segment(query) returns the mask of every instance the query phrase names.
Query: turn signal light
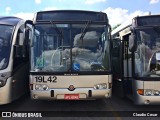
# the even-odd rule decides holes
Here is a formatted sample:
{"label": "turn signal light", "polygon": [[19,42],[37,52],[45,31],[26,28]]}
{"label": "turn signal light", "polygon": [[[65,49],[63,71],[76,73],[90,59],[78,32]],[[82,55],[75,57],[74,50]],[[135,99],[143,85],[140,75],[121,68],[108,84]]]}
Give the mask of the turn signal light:
{"label": "turn signal light", "polygon": [[144,90],[143,89],[139,89],[137,90],[138,94],[143,95],[144,95]]}

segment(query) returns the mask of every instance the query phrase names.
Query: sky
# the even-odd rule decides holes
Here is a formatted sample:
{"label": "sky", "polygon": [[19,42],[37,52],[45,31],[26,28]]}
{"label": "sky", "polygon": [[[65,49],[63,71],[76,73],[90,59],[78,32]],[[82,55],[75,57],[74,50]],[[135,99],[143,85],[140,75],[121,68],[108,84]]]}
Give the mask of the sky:
{"label": "sky", "polygon": [[26,20],[28,20],[26,19],[32,20],[35,12],[47,10],[84,10],[97,11],[101,11],[107,13],[109,20],[109,22],[113,28],[115,26],[118,24],[123,24],[126,20],[130,20],[134,17],[140,15],[138,16],[144,15],[148,15],[149,13],[154,14],[160,14],[160,0],[0,0],[0,16],[14,16],[22,18]]}

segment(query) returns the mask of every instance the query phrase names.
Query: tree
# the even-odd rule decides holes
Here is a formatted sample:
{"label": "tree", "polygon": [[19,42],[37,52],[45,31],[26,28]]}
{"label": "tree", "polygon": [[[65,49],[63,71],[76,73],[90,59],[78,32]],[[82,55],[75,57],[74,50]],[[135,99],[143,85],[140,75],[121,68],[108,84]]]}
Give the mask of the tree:
{"label": "tree", "polygon": [[112,28],[112,31],[121,25],[122,24],[118,24]]}

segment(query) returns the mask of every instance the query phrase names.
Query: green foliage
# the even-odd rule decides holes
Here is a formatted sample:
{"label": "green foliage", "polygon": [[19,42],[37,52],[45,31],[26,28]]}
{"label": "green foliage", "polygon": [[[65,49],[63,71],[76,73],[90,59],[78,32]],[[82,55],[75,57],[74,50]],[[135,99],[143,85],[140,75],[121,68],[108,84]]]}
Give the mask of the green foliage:
{"label": "green foliage", "polygon": [[121,25],[122,24],[118,24],[112,28],[112,31]]}

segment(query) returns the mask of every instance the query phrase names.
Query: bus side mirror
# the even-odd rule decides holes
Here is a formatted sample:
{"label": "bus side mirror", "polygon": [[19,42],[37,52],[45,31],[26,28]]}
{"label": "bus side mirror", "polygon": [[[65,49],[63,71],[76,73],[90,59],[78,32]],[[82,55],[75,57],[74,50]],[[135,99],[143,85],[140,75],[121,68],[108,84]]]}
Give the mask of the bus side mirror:
{"label": "bus side mirror", "polygon": [[132,33],[129,37],[129,50],[132,52],[136,51],[136,39],[134,34]]}
{"label": "bus side mirror", "polygon": [[24,33],[19,33],[18,45],[23,46],[24,44]]}
{"label": "bus side mirror", "polygon": [[26,20],[25,25],[24,31],[25,35],[25,43],[26,41],[28,47],[28,45],[32,46],[32,41],[31,40],[33,27],[33,21],[30,20]]}
{"label": "bus side mirror", "polygon": [[23,49],[24,45],[25,37],[23,32],[19,32],[21,33],[18,33],[18,40],[16,44],[15,46],[14,44],[14,57],[18,58],[16,57],[22,57],[23,55]]}

